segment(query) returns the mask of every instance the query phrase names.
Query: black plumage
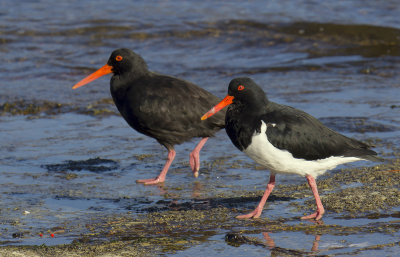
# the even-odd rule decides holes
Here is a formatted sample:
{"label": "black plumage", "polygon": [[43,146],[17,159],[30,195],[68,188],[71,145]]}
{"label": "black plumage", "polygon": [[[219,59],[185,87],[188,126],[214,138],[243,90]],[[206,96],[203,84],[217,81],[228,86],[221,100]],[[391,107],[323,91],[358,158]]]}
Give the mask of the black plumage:
{"label": "black plumage", "polygon": [[[289,151],[295,158],[299,158],[307,160],[315,160],[327,158],[333,156],[355,157],[375,161],[379,160],[376,156],[376,152],[369,149],[370,147],[364,143],[345,136],[327,127],[314,117],[302,111],[289,106],[282,105],[269,101],[266,95],[263,91],[255,82],[248,78],[237,78],[230,83],[228,91],[229,95],[234,96],[233,102],[228,108],[226,116],[226,131],[233,143],[237,147],[242,151],[248,147],[255,132],[260,132],[261,120],[266,124],[275,124],[272,126],[268,126],[266,133],[268,139],[272,145],[279,149]],[[245,89],[238,91],[238,86],[244,84]]]}
{"label": "black plumage", "polygon": [[306,219],[312,218],[321,219],[325,211],[318,193],[315,177],[340,164],[361,160],[381,161],[376,154],[368,145],[340,134],[325,126],[315,118],[304,112],[291,107],[270,102],[261,88],[250,78],[236,78],[230,82],[227,96],[202,117],[203,120],[211,117],[225,106],[229,105],[225,119],[226,131],[234,145],[258,163],[270,170],[270,179],[263,196],[255,210],[247,214],[237,216],[237,218],[255,218],[259,217],[266,202],[275,185],[275,174],[280,173],[301,175],[306,177],[316,200],[317,209],[315,213],[301,218]]}
{"label": "black plumage", "polygon": [[123,117],[131,127],[140,132],[155,139],[168,149],[169,153],[167,162],[162,172],[157,178],[148,180],[138,181],[148,184],[163,182],[169,166],[175,156],[174,145],[182,143],[196,137],[204,138],[190,155],[190,163],[195,174],[199,171],[199,160],[198,153],[208,137],[213,136],[216,132],[224,127],[224,112],[206,122],[202,122],[199,117],[220,100],[214,95],[194,84],[184,80],[170,76],[163,75],[149,71],[146,63],[141,56],[128,49],[118,49],[112,53],[106,65],[97,72],[103,69],[106,72],[94,73],[75,85],[75,89],[105,74],[113,73],[110,84],[110,90],[115,104]]}

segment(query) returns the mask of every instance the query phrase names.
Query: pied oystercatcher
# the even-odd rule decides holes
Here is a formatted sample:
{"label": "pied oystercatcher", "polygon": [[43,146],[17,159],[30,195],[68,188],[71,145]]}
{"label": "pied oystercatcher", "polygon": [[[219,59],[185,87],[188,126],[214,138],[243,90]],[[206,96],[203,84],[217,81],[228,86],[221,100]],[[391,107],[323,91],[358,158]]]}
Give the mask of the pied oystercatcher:
{"label": "pied oystercatcher", "polygon": [[202,138],[198,144],[190,154],[190,165],[195,177],[197,177],[200,166],[199,152],[206,142],[208,138],[224,127],[224,112],[205,123],[199,120],[200,116],[221,100],[217,97],[194,84],[184,80],[170,76],[163,75],[149,71],[146,63],[141,56],[128,49],[118,49],[113,51],[107,63],[101,68],[74,85],[73,89],[80,87],[106,74],[113,73],[110,83],[110,89],[113,100],[119,111],[128,124],[137,131],[155,139],[168,150],[167,160],[160,174],[154,179],[137,180],[138,183],[153,184],[164,182],[168,170],[176,155],[174,145],[182,143],[196,137]]}
{"label": "pied oystercatcher", "polygon": [[205,120],[229,104],[225,117],[226,131],[234,145],[258,163],[270,170],[270,179],[263,196],[255,210],[247,214],[237,216],[237,218],[256,218],[260,216],[268,197],[275,185],[275,177],[276,173],[294,174],[305,176],[316,200],[317,209],[315,213],[301,218],[306,219],[314,218],[319,221],[324,213],[324,209],[319,196],[315,178],[340,164],[361,160],[380,161],[376,152],[370,150],[368,145],[340,134],[328,128],[315,118],[301,110],[271,102],[267,98],[263,90],[252,80],[246,77],[233,79],[230,83],[227,96],[200,119]]}

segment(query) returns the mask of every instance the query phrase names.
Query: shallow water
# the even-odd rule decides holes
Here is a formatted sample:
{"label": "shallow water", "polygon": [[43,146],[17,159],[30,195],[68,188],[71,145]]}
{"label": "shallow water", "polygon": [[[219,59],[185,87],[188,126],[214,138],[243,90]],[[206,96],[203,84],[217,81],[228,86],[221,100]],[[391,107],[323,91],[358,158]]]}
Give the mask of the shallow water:
{"label": "shallow water", "polygon": [[[234,197],[240,190],[255,191],[264,189],[269,175],[235,148],[223,131],[208,141],[201,154],[203,165],[198,179],[194,179],[188,165],[188,154],[197,142],[193,140],[177,147],[177,156],[163,186],[145,186],[136,184],[135,180],[155,176],[163,166],[167,151],[152,140],[130,129],[119,115],[110,100],[108,76],[77,90],[71,90],[72,85],[105,63],[113,49],[124,47],[131,48],[144,57],[151,70],[183,78],[196,83],[220,97],[225,96],[228,82],[236,76],[250,76],[262,86],[271,100],[301,109],[321,119],[327,125],[349,136],[374,143],[378,152],[387,159],[398,156],[400,141],[400,75],[400,10],[397,1],[379,1],[369,3],[354,1],[247,1],[232,1],[228,3],[173,1],[136,1],[132,2],[88,1],[70,1],[59,3],[52,1],[0,1],[0,136],[0,237],[3,245],[54,244],[69,243],[89,232],[85,225],[107,216],[145,213],[163,210],[170,202],[202,204],[203,200],[223,194],[225,198]],[[370,246],[375,238],[381,238],[379,244],[399,241],[399,233],[381,234],[321,235],[318,254],[353,253],[362,256],[374,256],[376,249],[356,250]],[[214,236],[182,251],[165,253],[180,256],[205,254],[236,255],[246,252],[254,256],[273,254],[274,248],[246,243],[238,247],[231,246],[224,239],[229,232],[215,228]],[[309,253],[316,236],[284,231],[269,234],[277,246]],[[293,212],[285,201],[277,200],[267,206],[262,216],[275,220],[300,216],[301,212]],[[323,222],[347,226],[348,221],[336,219],[340,214],[328,212]],[[277,184],[305,183],[303,178],[279,175]],[[400,249],[396,246],[384,248],[379,254],[391,255]],[[257,200],[235,207],[241,212],[254,206]],[[357,167],[374,164],[362,162],[343,167]],[[251,235],[265,241],[263,233]],[[297,241],[305,237],[306,245],[298,245]],[[397,221],[389,219],[381,218],[382,222]],[[351,223],[368,222],[351,219]],[[49,234],[55,231],[55,238],[49,238]]]}

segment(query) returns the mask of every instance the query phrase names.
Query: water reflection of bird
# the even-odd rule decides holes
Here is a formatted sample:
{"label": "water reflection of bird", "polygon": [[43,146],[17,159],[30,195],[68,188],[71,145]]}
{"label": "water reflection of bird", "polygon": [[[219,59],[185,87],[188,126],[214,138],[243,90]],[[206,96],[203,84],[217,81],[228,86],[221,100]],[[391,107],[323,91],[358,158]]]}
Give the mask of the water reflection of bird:
{"label": "water reflection of bird", "polygon": [[305,176],[316,200],[317,209],[315,213],[301,218],[306,219],[314,218],[318,221],[324,215],[324,209],[318,193],[315,178],[340,164],[362,160],[378,161],[376,153],[363,143],[340,134],[328,128],[315,118],[304,112],[291,107],[277,104],[269,101],[261,88],[252,80],[248,78],[236,78],[230,82],[227,96],[217,105],[202,117],[202,121],[213,115],[226,106],[230,105],[226,113],[226,132],[235,146],[257,162],[270,170],[270,179],[263,196],[256,209],[248,214],[237,216],[237,218],[256,218],[260,216],[268,197],[275,185],[275,173],[295,174]]}
{"label": "water reflection of bird", "polygon": [[[321,237],[321,235],[315,235],[312,245],[311,250],[311,252],[307,252],[295,250],[292,250],[276,246],[275,242],[269,234],[269,232],[263,232],[262,234],[264,238],[265,242],[265,244],[271,251],[271,256],[279,256],[283,253],[293,255],[293,256],[312,255],[316,253],[319,249],[319,244]],[[277,254],[272,254],[275,253]]]}
{"label": "water reflection of bird", "polygon": [[161,172],[156,178],[139,180],[136,182],[147,184],[153,184],[164,182],[169,168],[175,157],[174,145],[182,143],[196,137],[202,138],[198,144],[190,154],[190,167],[197,178],[200,165],[199,153],[209,137],[224,127],[224,112],[205,123],[200,121],[200,116],[219,101],[217,97],[194,84],[184,80],[169,76],[159,74],[149,71],[147,65],[141,56],[128,49],[120,49],[113,51],[106,65],[74,85],[73,90],[107,74],[113,73],[110,84],[110,91],[115,104],[123,117],[131,127],[140,132],[155,139],[168,150],[168,158]]}

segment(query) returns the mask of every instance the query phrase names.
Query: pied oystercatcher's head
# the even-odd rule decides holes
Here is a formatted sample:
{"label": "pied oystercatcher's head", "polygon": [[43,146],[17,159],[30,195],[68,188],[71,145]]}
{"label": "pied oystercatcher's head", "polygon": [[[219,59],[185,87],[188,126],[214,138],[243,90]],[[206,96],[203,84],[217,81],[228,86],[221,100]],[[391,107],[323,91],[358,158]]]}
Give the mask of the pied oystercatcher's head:
{"label": "pied oystercatcher's head", "polygon": [[210,117],[225,107],[231,104],[240,103],[244,105],[250,105],[265,104],[267,101],[264,91],[251,79],[247,77],[239,77],[241,78],[236,78],[231,81],[228,88],[228,95],[219,103],[215,106],[209,111],[200,118],[204,120]]}

